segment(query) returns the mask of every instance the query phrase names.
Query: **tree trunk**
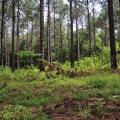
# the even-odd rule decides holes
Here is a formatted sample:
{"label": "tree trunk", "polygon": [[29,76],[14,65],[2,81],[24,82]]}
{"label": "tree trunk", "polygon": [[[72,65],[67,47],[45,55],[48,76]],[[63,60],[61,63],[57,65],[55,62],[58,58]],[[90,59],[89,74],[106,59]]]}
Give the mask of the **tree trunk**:
{"label": "tree trunk", "polygon": [[32,51],[33,38],[34,32],[34,27],[33,22],[32,20],[31,27],[31,36],[30,45]]}
{"label": "tree trunk", "polygon": [[40,53],[42,57],[40,58],[43,58],[43,48],[44,34],[44,0],[40,0]]}
{"label": "tree trunk", "polygon": [[93,13],[93,34],[94,46],[94,54],[96,54],[96,31],[95,18],[95,5],[94,0],[92,0]]}
{"label": "tree trunk", "polygon": [[100,17],[100,21],[101,31],[101,35],[100,33],[101,37],[101,43],[102,49],[103,51],[104,43],[103,36],[104,34],[102,30],[104,28],[103,25],[101,15]]}
{"label": "tree trunk", "polygon": [[1,65],[3,65],[3,43],[4,35],[4,31],[5,17],[5,6],[6,0],[2,0],[2,12],[1,25]]}
{"label": "tree trunk", "polygon": [[79,62],[80,56],[80,41],[78,33],[78,20],[76,18],[76,34],[77,46],[77,54],[78,58],[77,56]]}
{"label": "tree trunk", "polygon": [[60,62],[63,63],[63,41],[62,28],[62,24],[60,20]]}
{"label": "tree trunk", "polygon": [[71,68],[74,68],[74,55],[73,51],[74,53],[73,49],[74,51],[73,40],[73,8],[72,4],[73,0],[70,0],[70,16],[71,26],[70,24],[71,28],[71,55],[70,53],[71,59]]}
{"label": "tree trunk", "polygon": [[56,7],[55,2],[57,1],[54,0],[54,44],[55,56],[55,61],[56,59],[56,20],[55,7]]}
{"label": "tree trunk", "polygon": [[104,42],[105,40],[104,45],[107,46],[107,26],[105,24],[104,31]]}
{"label": "tree trunk", "polygon": [[75,8],[76,16],[75,14],[76,20],[76,35],[77,47],[77,58],[79,62],[80,56],[80,44],[78,32],[78,18],[77,5],[77,1],[75,0]]}
{"label": "tree trunk", "polygon": [[28,51],[29,49],[29,21],[27,21],[27,45],[26,46]]}
{"label": "tree trunk", "polygon": [[5,62],[6,58],[6,32],[7,28],[5,24],[4,26],[4,33],[3,46],[3,54],[4,52],[3,57],[3,65],[6,66],[6,60]]}
{"label": "tree trunk", "polygon": [[116,50],[115,37],[114,24],[114,19],[113,15],[114,17],[113,12],[113,0],[108,0],[108,8],[109,22],[109,29],[110,39],[110,43],[111,57],[111,68],[113,69],[117,69],[118,65],[117,67],[117,56],[116,58],[117,55]]}
{"label": "tree trunk", "polygon": [[15,4],[16,6],[15,0],[12,0],[12,55],[11,53],[12,61],[12,72],[14,72],[15,68],[15,63],[14,54],[15,54],[14,51],[15,53],[14,49],[15,35]]}
{"label": "tree trunk", "polygon": [[[18,1],[17,6],[17,52],[19,52],[19,28],[20,24],[19,26],[20,20],[20,3],[19,2],[21,1],[18,0],[17,3]],[[19,56],[17,56],[17,67],[19,70]]]}
{"label": "tree trunk", "polygon": [[120,7],[120,0],[119,1],[119,9]]}
{"label": "tree trunk", "polygon": [[[81,43],[83,47],[84,44],[84,37],[85,39],[84,30],[84,19],[82,17],[82,24],[81,22],[82,26],[82,32],[81,37],[82,35]],[[84,55],[84,49],[81,49],[81,54]]]}
{"label": "tree trunk", "polygon": [[[120,0],[119,0],[119,27],[120,27]],[[120,48],[120,40],[119,40],[119,48]],[[120,28],[119,29],[120,29]],[[120,34],[120,33],[119,33]],[[119,38],[120,39],[120,38]]]}
{"label": "tree trunk", "polygon": [[7,67],[8,65],[8,56],[9,56],[8,52],[7,41],[9,39],[8,36],[7,32],[8,33],[6,29],[5,35],[6,33],[5,41],[5,63]]}
{"label": "tree trunk", "polygon": [[67,14],[67,35],[68,47],[68,59],[70,62],[70,53],[71,45],[70,42],[71,44],[70,39],[70,30],[69,17],[69,11]]}
{"label": "tree trunk", "polygon": [[50,0],[48,0],[48,15],[47,28],[47,42],[48,46],[47,44],[48,48],[48,62],[51,63],[51,40],[50,27]]}
{"label": "tree trunk", "polygon": [[90,17],[89,4],[89,0],[87,0],[87,12],[88,16],[87,14],[88,20],[88,33],[89,45],[89,53],[90,51],[89,56],[91,56],[92,52],[91,39],[91,26]]}
{"label": "tree trunk", "polygon": [[45,67],[42,60],[43,60],[43,55],[44,57],[43,52],[43,50],[44,46],[43,48],[44,34],[44,0],[40,0],[40,42],[39,46],[40,44],[39,49],[40,55],[40,59],[42,59],[39,64],[40,71],[44,71],[45,69]]}

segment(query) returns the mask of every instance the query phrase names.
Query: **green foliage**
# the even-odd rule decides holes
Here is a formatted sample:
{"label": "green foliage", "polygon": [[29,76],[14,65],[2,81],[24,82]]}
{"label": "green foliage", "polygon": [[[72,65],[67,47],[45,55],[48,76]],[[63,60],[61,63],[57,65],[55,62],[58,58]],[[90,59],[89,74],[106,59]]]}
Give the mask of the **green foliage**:
{"label": "green foliage", "polygon": [[1,113],[1,119],[6,120],[11,120],[9,119],[16,120],[22,120],[20,119],[27,120],[32,120],[31,117],[32,119],[32,114],[29,110],[22,106],[17,105],[17,106],[8,105],[6,106],[5,106]]}
{"label": "green foliage", "polygon": [[19,80],[22,81],[20,80],[25,81],[29,81],[27,82],[33,81],[39,78],[39,73],[37,72],[40,72],[36,69],[22,69],[20,70],[16,70],[14,74],[14,78],[15,80]]}
{"label": "green foliage", "polygon": [[36,68],[29,68],[27,69],[20,69],[15,71],[14,74],[14,79],[20,81],[28,81],[29,82],[37,80],[41,80],[41,81],[45,80],[45,76],[46,78],[45,73],[41,72],[38,72],[40,71]]}
{"label": "green foliage", "polygon": [[117,51],[117,60],[119,66],[120,64],[120,44],[118,44],[116,45]]}
{"label": "green foliage", "polygon": [[[0,114],[0,118],[4,120],[48,120],[48,116],[41,111],[43,110],[40,109],[35,112],[38,112],[33,114],[31,110],[26,108],[26,107],[18,105],[16,106],[10,105],[6,105],[8,106],[5,106],[3,110],[2,110]],[[39,115],[36,115],[37,114]]]}
{"label": "green foliage", "polygon": [[110,49],[107,47],[103,47],[102,51],[101,52],[98,56],[98,59],[100,63],[98,63],[102,66],[103,66],[110,63]]}
{"label": "green foliage", "polygon": [[[32,117],[32,120],[48,120],[48,116],[47,116],[42,112],[42,108],[41,110],[38,109],[42,106],[52,105],[61,100],[65,98],[73,98],[77,100],[82,100],[92,98],[103,98],[119,100],[120,98],[120,82],[119,77],[120,75],[117,73],[112,73],[109,71],[104,70],[100,71],[100,70],[92,74],[86,76],[82,75],[79,77],[69,78],[62,74],[58,75],[57,76],[56,71],[50,71],[40,72],[37,68],[31,67],[33,68],[22,69],[16,70],[13,74],[9,68],[4,69],[0,73],[2,77],[0,79],[0,106],[2,102],[3,103],[6,103],[7,107],[6,107],[2,110],[1,111],[1,117],[9,120],[10,116],[15,117],[17,116],[19,119],[21,116],[26,118],[29,113],[31,116],[30,120]],[[85,60],[87,68],[87,71],[89,67],[89,70],[93,71],[94,63],[92,68],[90,68],[91,63],[92,62],[93,62],[91,58],[90,58],[91,62],[89,61],[89,59]],[[102,111],[101,100],[98,104],[98,114],[102,114]],[[69,64],[69,62],[61,66],[66,70],[68,70]],[[82,112],[85,117],[89,113],[86,108],[84,112],[83,110]],[[78,69],[81,65],[82,68],[84,67],[79,63],[75,63],[77,64],[77,72],[82,69],[80,69]],[[4,76],[6,72],[10,73],[8,75],[9,81]],[[15,115],[13,116],[12,114],[14,111]],[[84,70],[82,73],[86,73]],[[22,107],[20,106],[26,106],[24,107],[20,108]],[[10,107],[7,106],[10,104]],[[8,116],[9,118],[5,117]],[[21,112],[24,111],[26,112]]]}
{"label": "green foliage", "polygon": [[25,106],[29,106],[27,107],[31,106],[31,107],[35,106],[39,106],[44,105],[50,103],[48,102],[56,101],[57,97],[52,95],[51,91],[50,93],[49,90],[44,89],[43,91],[38,91],[40,90],[37,91],[36,89],[35,93],[33,90],[28,90],[27,92],[27,90],[24,92],[19,96],[18,96],[14,99],[13,100],[14,103],[17,104],[24,105]]}
{"label": "green foliage", "polygon": [[77,92],[74,96],[73,95],[74,99],[79,100],[83,100],[89,98],[88,93],[87,95],[85,91],[81,92]]}
{"label": "green foliage", "polygon": [[101,89],[106,87],[107,83],[107,81],[102,78],[98,78],[100,77],[94,79],[90,81],[89,82],[89,86],[92,88],[97,88]]}
{"label": "green foliage", "polygon": [[8,68],[3,68],[5,69],[0,70],[0,81],[4,80],[5,81],[10,81],[12,78],[11,70]]}
{"label": "green foliage", "polygon": [[22,67],[31,66],[33,64],[33,60],[34,61],[40,56],[42,55],[38,54],[37,54],[33,51],[28,51],[24,50],[26,51],[21,51],[17,53],[16,52],[16,57],[17,55],[20,59],[20,66]]}
{"label": "green foliage", "polygon": [[[110,51],[108,47],[104,47],[98,55],[89,57],[82,58],[78,61],[75,62],[75,69],[77,69],[79,71],[93,71],[101,69],[109,69],[110,67]],[[64,63],[64,65],[61,66],[66,70],[69,70],[70,68],[70,64],[71,63],[68,62]]]}
{"label": "green foliage", "polygon": [[33,58],[39,55],[37,54],[36,54],[32,51],[21,51],[17,53],[17,57],[18,56],[21,58],[29,58],[29,57]]}

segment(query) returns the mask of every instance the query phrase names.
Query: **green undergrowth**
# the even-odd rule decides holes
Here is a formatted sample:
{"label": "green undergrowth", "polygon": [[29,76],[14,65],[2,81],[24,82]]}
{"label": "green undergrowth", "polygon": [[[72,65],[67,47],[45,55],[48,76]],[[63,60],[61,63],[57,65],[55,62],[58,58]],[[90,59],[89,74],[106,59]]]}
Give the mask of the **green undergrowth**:
{"label": "green undergrowth", "polygon": [[80,100],[87,99],[95,97],[100,98],[111,99],[120,100],[120,75],[117,73],[112,73],[108,71],[97,71],[92,75],[77,77],[72,78],[62,75],[56,75],[53,70],[53,72],[48,73],[44,72],[38,72],[40,71],[36,68],[28,69],[23,69],[17,70],[13,73],[11,73],[11,69],[7,68],[0,71],[0,118],[4,120],[14,119],[16,120],[20,120],[21,118],[25,120],[48,120],[48,116],[46,115],[42,112],[42,108],[43,106],[55,104],[65,98],[73,98],[77,100]]}
{"label": "green undergrowth", "polygon": [[[109,70],[110,68],[111,61],[109,60],[111,59],[110,56],[110,49],[107,47],[103,47],[100,53],[95,55],[91,55],[91,57],[81,57],[79,61],[75,61],[75,69],[77,69],[79,71],[87,71],[91,72],[89,71],[104,70]],[[71,69],[70,66],[70,62],[67,62],[61,65],[63,69],[67,70]],[[120,54],[117,54],[117,58],[118,66],[120,66]],[[119,51],[119,47],[117,44],[117,51]]]}

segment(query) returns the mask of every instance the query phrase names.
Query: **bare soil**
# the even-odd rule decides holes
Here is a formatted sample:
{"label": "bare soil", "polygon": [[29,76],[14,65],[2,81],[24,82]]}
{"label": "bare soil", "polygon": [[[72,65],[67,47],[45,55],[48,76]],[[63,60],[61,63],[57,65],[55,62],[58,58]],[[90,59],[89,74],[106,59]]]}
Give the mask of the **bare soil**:
{"label": "bare soil", "polygon": [[107,100],[100,98],[92,98],[88,99],[79,101],[72,99],[65,99],[61,102],[55,105],[52,105],[43,107],[44,112],[53,120],[120,120],[120,102],[118,101],[111,100]]}

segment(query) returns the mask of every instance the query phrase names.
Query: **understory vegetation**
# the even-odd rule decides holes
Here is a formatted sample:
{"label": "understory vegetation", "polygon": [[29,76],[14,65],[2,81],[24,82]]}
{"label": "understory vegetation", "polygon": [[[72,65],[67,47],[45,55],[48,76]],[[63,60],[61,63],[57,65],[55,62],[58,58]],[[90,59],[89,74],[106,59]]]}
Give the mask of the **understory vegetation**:
{"label": "understory vegetation", "polygon": [[120,120],[120,0],[0,0],[0,120]]}
{"label": "understory vegetation", "polygon": [[[23,69],[19,69],[12,73],[10,68],[1,68],[0,73],[0,119],[7,120],[22,120],[20,119],[29,120],[44,120],[55,119],[54,113],[51,112],[56,110],[55,104],[56,105],[62,101],[66,100],[71,101],[75,101],[92,100],[93,102],[91,106],[87,106],[87,102],[84,107],[80,109],[71,111],[72,116],[79,117],[86,119],[90,119],[93,114],[92,111],[93,106],[96,111],[96,115],[99,119],[103,119],[105,116],[105,112],[104,112],[106,108],[104,108],[105,101],[120,102],[120,71],[110,71],[108,64],[102,67],[99,67],[99,64],[101,64],[96,57],[96,59],[91,57],[92,58],[86,58],[76,63],[76,67],[73,69],[69,69],[69,63],[65,63],[64,65],[60,65],[55,63],[51,66],[46,66],[45,72],[39,72],[38,68],[32,66],[28,68]],[[65,109],[62,104],[63,108],[60,107],[59,114],[65,113]],[[117,108],[114,110],[118,110],[119,114],[120,107],[117,103]],[[110,113],[113,109],[112,102],[110,105],[112,107],[109,111]],[[69,106],[65,102],[68,111]],[[69,103],[71,106],[71,102]],[[76,104],[78,103],[73,103]]]}

